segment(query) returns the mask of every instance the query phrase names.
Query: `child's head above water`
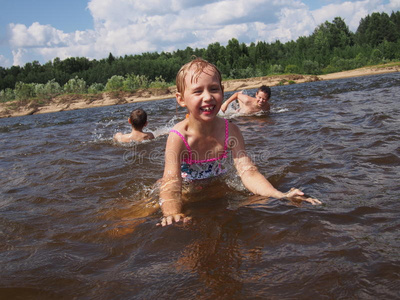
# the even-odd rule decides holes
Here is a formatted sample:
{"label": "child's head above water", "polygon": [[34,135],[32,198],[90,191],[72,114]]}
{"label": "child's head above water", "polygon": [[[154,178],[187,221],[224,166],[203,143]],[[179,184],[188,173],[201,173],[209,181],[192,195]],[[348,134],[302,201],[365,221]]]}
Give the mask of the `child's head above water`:
{"label": "child's head above water", "polygon": [[[220,72],[217,67],[213,64],[201,58],[195,58],[195,59],[187,63],[181,67],[177,74],[176,79],[177,92],[183,94],[186,88],[185,83],[185,79],[187,75],[192,74],[191,82],[195,81],[203,72],[207,73],[207,69],[210,68],[213,70],[219,81],[222,87],[222,77]],[[213,73],[208,75],[214,75]]]}
{"label": "child's head above water", "polygon": [[216,66],[200,58],[196,58],[183,66],[178,72],[176,79],[177,86],[176,101],[182,107],[186,107],[189,114],[189,120],[202,119],[209,121],[215,117],[220,109],[223,99],[223,89],[221,74]]}
{"label": "child's head above water", "polygon": [[147,113],[142,109],[136,109],[132,111],[129,118],[129,122],[135,130],[142,130],[145,125],[146,125],[147,121]]}
{"label": "child's head above water", "polygon": [[266,86],[267,85],[263,85],[259,87],[256,93],[256,95],[260,92],[266,93],[265,94],[269,97],[267,98],[268,100],[271,96],[271,91],[270,87]]}

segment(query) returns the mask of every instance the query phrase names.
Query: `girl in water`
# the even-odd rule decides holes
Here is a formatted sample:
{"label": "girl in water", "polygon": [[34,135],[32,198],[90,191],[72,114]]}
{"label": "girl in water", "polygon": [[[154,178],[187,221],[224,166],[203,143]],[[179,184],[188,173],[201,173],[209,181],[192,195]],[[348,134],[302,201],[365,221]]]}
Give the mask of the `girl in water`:
{"label": "girl in water", "polygon": [[305,197],[303,192],[294,188],[285,193],[277,190],[271,184],[258,170],[246,153],[244,141],[240,129],[234,124],[217,116],[224,98],[224,91],[220,72],[214,65],[200,58],[197,58],[181,67],[176,78],[177,89],[176,98],[178,104],[182,107],[186,107],[189,116],[174,126],[169,135],[166,146],[165,155],[165,167],[160,189],[160,204],[163,215],[160,225],[164,226],[181,221],[186,222],[191,218],[183,215],[183,207],[182,186],[183,182],[190,182],[210,178],[224,174],[227,170],[223,164],[230,150],[237,172],[245,187],[253,193],[260,196],[307,201],[314,205],[322,203],[319,200]]}

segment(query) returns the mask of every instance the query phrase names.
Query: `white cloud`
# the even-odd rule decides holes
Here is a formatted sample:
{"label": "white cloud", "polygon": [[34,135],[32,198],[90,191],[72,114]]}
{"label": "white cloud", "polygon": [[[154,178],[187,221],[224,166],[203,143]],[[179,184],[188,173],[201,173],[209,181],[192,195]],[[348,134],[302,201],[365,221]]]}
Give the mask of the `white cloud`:
{"label": "white cloud", "polygon": [[14,60],[14,65],[21,65],[25,64],[26,60],[26,58],[24,58],[24,56],[27,52],[27,50],[21,48],[17,50],[13,50],[12,52]]}
{"label": "white cloud", "polygon": [[390,10],[397,11],[399,9],[400,5],[400,0],[391,0],[387,6],[388,9]]}
{"label": "white cloud", "polygon": [[259,40],[264,40],[268,42],[273,42],[277,40],[282,42],[286,42],[292,40],[296,40],[300,36],[306,36],[310,35],[318,24],[314,19],[311,13],[304,7],[300,7],[296,9],[290,8],[283,8],[280,13],[279,17],[279,21],[273,24],[258,24],[259,29],[260,33]]}
{"label": "white cloud", "polygon": [[9,42],[13,48],[26,48],[33,47],[52,46],[56,46],[64,44],[67,42],[67,34],[65,34],[61,31],[54,28],[49,25],[41,25],[37,22],[35,22],[29,27],[24,26],[26,25],[21,24],[17,24],[11,23],[9,26],[9,30],[11,38]]}
{"label": "white cloud", "polygon": [[345,1],[336,1],[312,12],[301,0],[155,0],[140,1],[132,0],[91,0],[88,5],[94,24],[94,30],[80,31],[66,33],[49,25],[42,25],[36,22],[28,27],[22,24],[9,24],[9,41],[14,57],[14,64],[22,65],[30,61],[32,57],[40,57],[42,63],[60,56],[61,60],[71,56],[83,56],[93,59],[106,58],[110,52],[117,56],[156,51],[170,51],[192,47],[207,47],[210,43],[219,42],[223,45],[233,38],[246,43],[261,41],[272,42],[279,40],[283,42],[295,40],[300,36],[309,36],[318,24],[333,20],[337,16],[342,17],[351,30],[355,31],[358,26],[360,19],[373,12],[388,12],[400,10],[400,0],[392,0],[384,6],[383,0]]}
{"label": "white cloud", "polygon": [[91,56],[93,44],[96,43],[97,35],[94,31],[77,31],[73,33],[67,34],[48,25],[42,25],[36,22],[29,27],[22,24],[9,24],[9,34],[10,38],[9,43],[12,49],[13,59],[13,65],[23,65],[27,62],[29,62],[38,57],[45,62],[53,59],[58,56],[62,59],[73,56]]}

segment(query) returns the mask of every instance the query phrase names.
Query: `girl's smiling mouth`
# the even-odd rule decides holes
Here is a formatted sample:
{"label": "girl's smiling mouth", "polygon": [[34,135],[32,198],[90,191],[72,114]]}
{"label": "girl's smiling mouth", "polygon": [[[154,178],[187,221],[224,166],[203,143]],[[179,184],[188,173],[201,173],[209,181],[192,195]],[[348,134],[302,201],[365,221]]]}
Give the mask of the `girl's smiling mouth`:
{"label": "girl's smiling mouth", "polygon": [[211,112],[215,109],[215,105],[212,105],[208,106],[200,107],[200,110],[204,112]]}

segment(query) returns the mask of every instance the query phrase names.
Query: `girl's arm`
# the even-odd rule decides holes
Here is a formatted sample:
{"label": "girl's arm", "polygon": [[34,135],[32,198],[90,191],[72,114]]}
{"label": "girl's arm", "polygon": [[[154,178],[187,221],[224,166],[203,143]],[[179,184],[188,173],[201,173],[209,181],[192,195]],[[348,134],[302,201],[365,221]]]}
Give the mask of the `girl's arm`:
{"label": "girl's arm", "polygon": [[284,198],[307,201],[313,204],[320,204],[321,202],[316,199],[301,197],[305,194],[298,189],[292,189],[288,192],[284,193],[274,188],[270,182],[261,174],[248,156],[245,150],[244,140],[239,128],[234,124],[230,123],[230,139],[235,138],[231,142],[233,146],[232,151],[235,167],[245,187],[253,193],[258,195],[276,198]]}
{"label": "girl's arm", "polygon": [[285,197],[284,193],[281,192],[275,189],[267,179],[261,174],[248,156],[245,150],[244,140],[239,128],[234,124],[230,123],[230,139],[234,138],[233,142],[234,146],[232,150],[233,157],[236,170],[246,188],[255,194],[269,197],[280,198]]}
{"label": "girl's arm", "polygon": [[182,212],[182,201],[181,197],[182,191],[182,181],[180,167],[182,147],[183,143],[179,136],[171,132],[167,140],[165,155],[165,165],[163,177],[161,181],[160,194],[160,198],[159,202],[163,215],[160,225],[165,226],[181,220],[185,221],[186,219]]}

